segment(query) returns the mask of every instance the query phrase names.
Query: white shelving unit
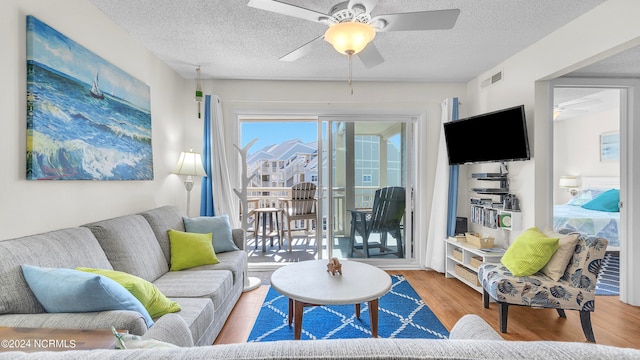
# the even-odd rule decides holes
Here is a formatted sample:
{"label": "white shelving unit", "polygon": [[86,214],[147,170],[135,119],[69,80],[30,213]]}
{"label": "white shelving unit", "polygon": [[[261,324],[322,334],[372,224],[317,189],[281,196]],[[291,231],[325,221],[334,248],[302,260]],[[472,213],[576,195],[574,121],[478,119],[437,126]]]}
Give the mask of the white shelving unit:
{"label": "white shelving unit", "polygon": [[[475,274],[475,279],[477,279],[478,267],[473,265],[472,262],[472,258],[476,258],[473,261],[477,261],[494,263],[498,263],[503,255],[504,251],[498,253],[485,251],[471,246],[464,242],[459,242],[456,238],[450,237],[445,239],[446,245],[446,251],[445,274],[446,278],[456,278],[467,285],[479,292],[482,293],[482,286],[464,277],[456,272],[456,265],[461,266],[463,271],[467,271],[471,275]],[[461,259],[454,258],[454,250],[458,250],[461,254]]]}
{"label": "white shelving unit", "polygon": [[522,213],[518,211],[519,212],[511,211],[499,210],[498,215],[498,227],[502,229],[509,230],[513,230],[518,231],[522,229]]}
{"label": "white shelving unit", "polygon": [[[470,222],[492,229],[521,230],[522,224],[522,216],[520,211],[504,210],[500,207],[494,206],[495,197],[499,196],[500,204],[502,204],[504,197],[509,194],[509,188],[507,175],[499,173],[476,173],[472,175],[472,179],[478,181],[476,184],[481,186],[472,188],[471,191],[476,194],[487,197],[485,200],[490,200],[491,204],[484,204],[474,203],[470,204]],[[489,187],[485,187],[482,183],[494,183]]]}

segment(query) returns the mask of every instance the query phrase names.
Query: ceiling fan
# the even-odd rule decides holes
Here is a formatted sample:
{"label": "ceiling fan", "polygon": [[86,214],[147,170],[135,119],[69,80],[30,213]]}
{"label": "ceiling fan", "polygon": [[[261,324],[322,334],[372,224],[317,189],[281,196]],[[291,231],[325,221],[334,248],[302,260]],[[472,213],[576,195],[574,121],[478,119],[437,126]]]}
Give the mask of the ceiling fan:
{"label": "ceiling fan", "polygon": [[586,98],[571,100],[555,105],[553,109],[553,119],[557,120],[561,114],[574,113],[589,112],[589,106],[602,103],[602,100],[595,98]]}
{"label": "ceiling fan", "polygon": [[[356,54],[367,68],[381,64],[385,60],[375,45],[368,42],[374,39],[375,32],[432,30],[449,29],[454,26],[461,10],[455,9],[378,15],[372,17],[371,13],[377,4],[379,0],[352,0],[341,2],[333,6],[327,14],[275,0],[250,0],[248,6],[327,25],[329,28],[326,33],[314,39],[280,58],[283,61],[294,61],[310,53],[322,44],[322,40],[327,40],[340,52],[350,56]],[[364,31],[364,42],[359,44],[354,48],[341,47],[335,43],[341,40],[334,41],[336,34],[331,34],[332,29],[336,30],[342,26],[358,27],[358,31]]]}

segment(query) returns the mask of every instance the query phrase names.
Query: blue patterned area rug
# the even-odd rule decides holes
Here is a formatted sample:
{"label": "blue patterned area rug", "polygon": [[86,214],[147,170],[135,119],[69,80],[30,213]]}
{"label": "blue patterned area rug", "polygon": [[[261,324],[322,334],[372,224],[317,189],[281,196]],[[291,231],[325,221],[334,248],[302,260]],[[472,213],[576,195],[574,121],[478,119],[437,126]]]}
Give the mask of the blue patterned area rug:
{"label": "blue patterned area rug", "polygon": [[[399,275],[392,275],[392,287],[390,291],[379,299],[379,319],[378,334],[380,338],[421,338],[444,339],[448,338],[449,333],[443,325],[421,299],[406,279]],[[301,339],[327,339],[366,338],[371,336],[368,308],[367,304],[362,304],[360,320],[355,317],[354,305],[317,306],[305,307],[302,324],[302,332]],[[288,326],[288,299],[272,288],[270,288],[247,342],[261,342],[283,340],[292,340],[294,336],[293,326]]]}
{"label": "blue patterned area rug", "polygon": [[620,278],[619,269],[619,253],[611,253],[607,252],[604,257],[598,277],[596,287],[596,295],[619,295],[619,282]]}

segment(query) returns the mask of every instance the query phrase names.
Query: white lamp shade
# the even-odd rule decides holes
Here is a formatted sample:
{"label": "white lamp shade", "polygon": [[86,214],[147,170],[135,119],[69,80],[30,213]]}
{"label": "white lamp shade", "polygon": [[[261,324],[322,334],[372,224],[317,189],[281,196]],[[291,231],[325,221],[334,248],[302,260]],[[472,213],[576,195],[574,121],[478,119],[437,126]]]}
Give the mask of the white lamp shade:
{"label": "white lamp shade", "polygon": [[324,39],[332,45],[335,49],[337,51],[344,54],[356,54],[362,51],[375,36],[375,31],[370,25],[362,23],[349,21],[335,24],[329,27],[325,33]]}
{"label": "white lamp shade", "polygon": [[574,176],[561,176],[559,182],[559,187],[568,188],[574,188],[578,186],[578,181],[576,177]]}
{"label": "white lamp shade", "polygon": [[181,152],[178,162],[172,173],[180,175],[199,176],[207,176],[205,169],[203,168],[201,156],[199,153],[189,152]]}

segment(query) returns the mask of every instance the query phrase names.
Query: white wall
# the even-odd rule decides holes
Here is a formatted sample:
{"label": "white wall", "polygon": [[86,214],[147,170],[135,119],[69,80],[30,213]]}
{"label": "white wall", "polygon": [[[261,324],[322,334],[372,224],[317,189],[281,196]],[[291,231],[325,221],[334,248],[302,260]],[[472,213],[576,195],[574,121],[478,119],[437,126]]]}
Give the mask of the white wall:
{"label": "white wall", "polygon": [[[184,139],[185,102],[181,95],[185,88],[185,81],[108,19],[86,0],[2,0],[0,4],[0,36],[3,54],[0,58],[0,129],[3,140],[0,144],[0,163],[4,165],[0,178],[0,239],[4,239],[78,225],[92,221],[126,214],[168,204],[184,206],[186,201],[184,186],[178,176],[170,174],[181,150]],[[150,86],[154,172],[154,181],[26,181],[26,15],[32,15]]]}
{"label": "white wall", "polygon": [[554,204],[566,203],[571,197],[567,189],[561,189],[557,187],[561,175],[584,176],[620,176],[620,161],[600,161],[600,134],[619,131],[619,122],[620,114],[619,107],[611,110],[595,113],[590,113],[564,120],[554,122],[554,159],[553,164]]}

